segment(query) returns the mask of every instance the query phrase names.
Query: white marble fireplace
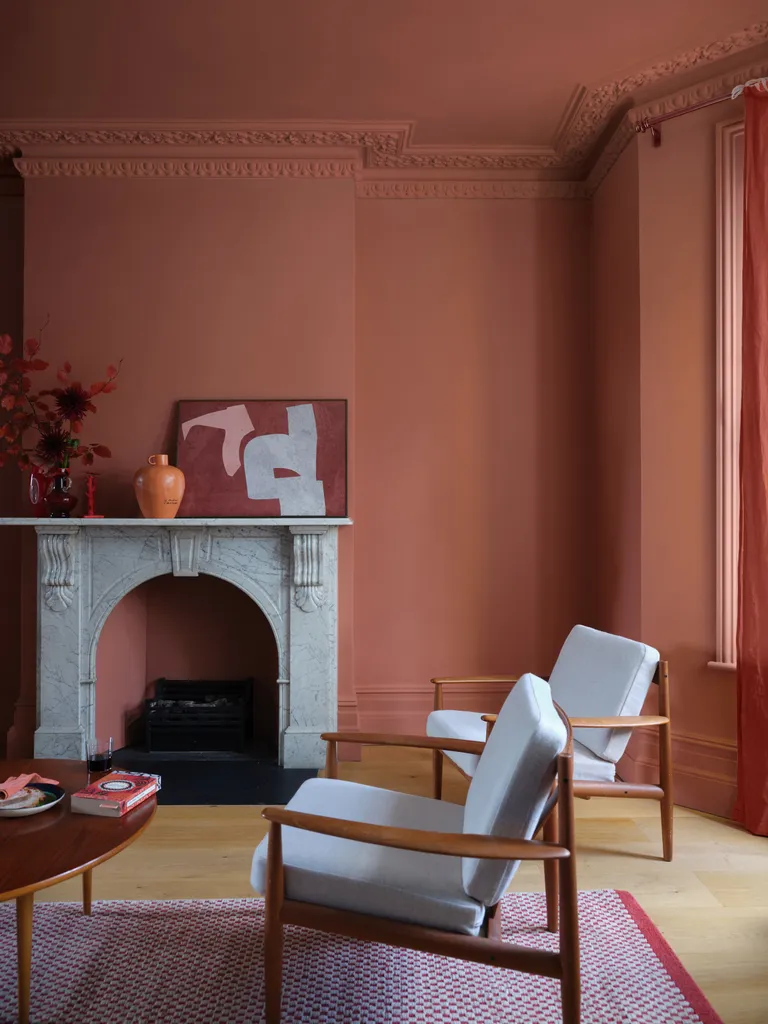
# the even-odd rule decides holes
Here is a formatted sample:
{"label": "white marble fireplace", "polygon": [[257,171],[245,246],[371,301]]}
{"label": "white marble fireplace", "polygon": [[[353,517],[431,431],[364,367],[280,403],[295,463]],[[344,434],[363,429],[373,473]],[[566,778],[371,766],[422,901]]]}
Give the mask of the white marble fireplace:
{"label": "white marble fireplace", "polygon": [[1,523],[35,525],[38,547],[38,666],[36,756],[83,758],[85,739],[95,733],[96,651],[103,624],[120,599],[140,584],[159,575],[195,576],[205,573],[224,579],[241,589],[259,606],[271,625],[277,647],[279,667],[279,758],[284,767],[321,767],[325,760],[321,733],[337,728],[337,572],[338,528],[352,522],[345,519],[190,519],[160,520],[106,519],[5,519]]}

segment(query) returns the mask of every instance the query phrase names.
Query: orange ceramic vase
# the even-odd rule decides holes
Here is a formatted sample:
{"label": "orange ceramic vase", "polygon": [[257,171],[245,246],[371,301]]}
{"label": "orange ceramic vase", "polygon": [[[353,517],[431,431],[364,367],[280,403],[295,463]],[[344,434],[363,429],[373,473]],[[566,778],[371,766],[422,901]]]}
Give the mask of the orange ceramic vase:
{"label": "orange ceramic vase", "polygon": [[168,456],[164,454],[150,455],[147,461],[149,465],[137,471],[134,478],[134,487],[138,503],[143,516],[147,518],[169,519],[176,517],[185,489],[185,477],[181,470],[169,464]]}

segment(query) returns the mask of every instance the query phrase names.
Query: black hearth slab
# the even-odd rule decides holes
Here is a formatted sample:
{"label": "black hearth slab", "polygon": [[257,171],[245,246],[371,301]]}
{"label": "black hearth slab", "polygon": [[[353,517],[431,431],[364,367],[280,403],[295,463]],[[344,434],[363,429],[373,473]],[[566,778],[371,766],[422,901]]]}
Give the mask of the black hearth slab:
{"label": "black hearth slab", "polygon": [[303,782],[318,776],[315,769],[286,769],[272,763],[250,759],[202,760],[197,757],[188,760],[170,759],[167,754],[161,756],[149,755],[142,751],[123,749],[114,754],[114,767],[126,770],[157,773],[162,776],[162,788],[158,795],[158,803],[162,805],[236,805],[287,804]]}

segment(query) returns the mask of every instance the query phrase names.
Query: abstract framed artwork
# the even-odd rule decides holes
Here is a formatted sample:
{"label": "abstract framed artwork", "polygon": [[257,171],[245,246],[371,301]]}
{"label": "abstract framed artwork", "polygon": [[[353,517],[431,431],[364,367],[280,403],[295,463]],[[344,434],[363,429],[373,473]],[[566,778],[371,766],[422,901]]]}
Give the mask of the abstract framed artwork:
{"label": "abstract framed artwork", "polygon": [[185,473],[186,487],[179,515],[191,517],[345,517],[347,513],[347,401],[343,399],[265,400],[181,400],[178,405],[177,465]]}

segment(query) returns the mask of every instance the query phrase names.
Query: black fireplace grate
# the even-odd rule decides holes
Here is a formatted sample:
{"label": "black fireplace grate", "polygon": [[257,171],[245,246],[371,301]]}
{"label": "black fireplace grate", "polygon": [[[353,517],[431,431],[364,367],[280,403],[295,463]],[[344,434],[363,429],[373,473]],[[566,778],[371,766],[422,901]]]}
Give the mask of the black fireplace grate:
{"label": "black fireplace grate", "polygon": [[175,751],[227,751],[244,752],[252,739],[252,718],[253,679],[235,680],[173,680],[162,678],[157,681],[155,698],[145,700],[145,732],[146,748],[148,752]]}

